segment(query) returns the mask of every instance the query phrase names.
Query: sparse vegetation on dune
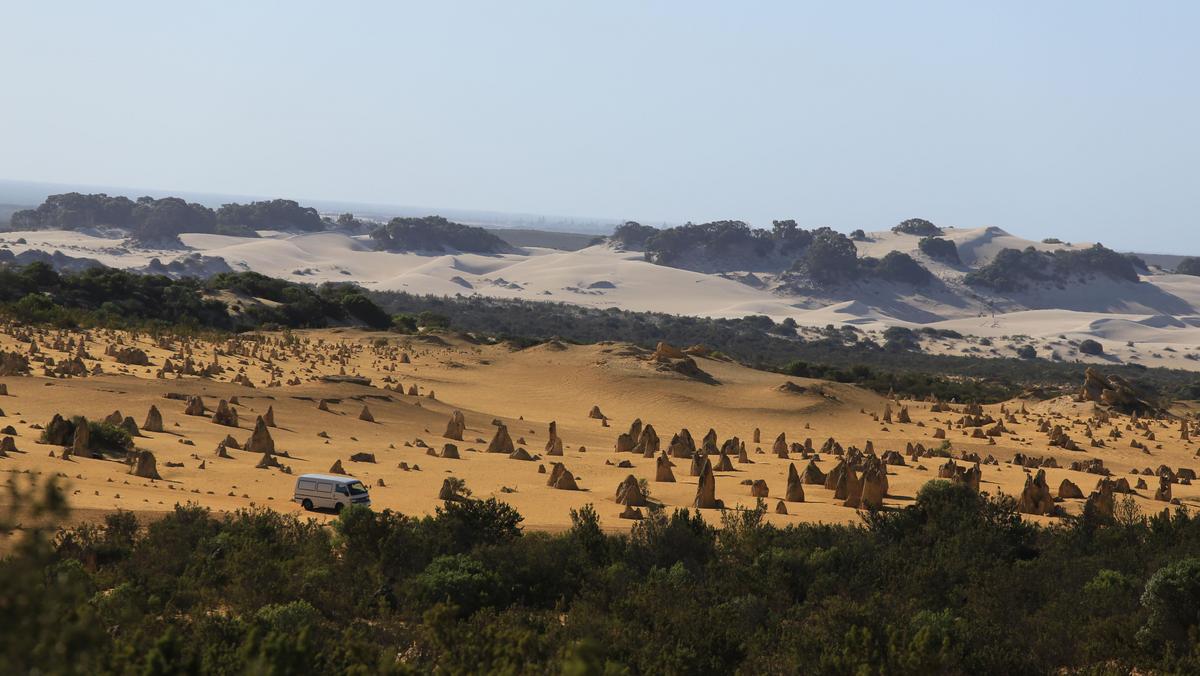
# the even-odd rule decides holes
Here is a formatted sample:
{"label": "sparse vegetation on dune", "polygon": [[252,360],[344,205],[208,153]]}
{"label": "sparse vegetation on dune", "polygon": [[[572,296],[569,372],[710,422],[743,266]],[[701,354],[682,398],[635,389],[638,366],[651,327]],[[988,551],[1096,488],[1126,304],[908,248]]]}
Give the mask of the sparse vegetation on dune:
{"label": "sparse vegetation on dune", "polygon": [[128,231],[134,239],[149,244],[173,243],[181,233],[214,233],[256,237],[255,229],[268,229],[314,231],[324,229],[325,223],[313,208],[300,207],[295,201],[280,199],[242,204],[227,204],[215,211],[205,206],[175,197],[160,198],[140,197],[135,201],[126,197],[103,194],[64,193],[50,196],[36,209],[18,211],[11,217],[11,228],[18,230],[61,229],[74,230],[102,227],[120,228]]}
{"label": "sparse vegetation on dune", "polygon": [[853,238],[826,227],[807,230],[799,227],[794,220],[775,220],[771,230],[752,228],[742,221],[721,221],[680,226],[659,230],[633,222],[624,223],[615,230],[612,240],[630,249],[644,250],[646,259],[658,264],[697,270],[728,271],[744,269],[786,271],[785,278],[790,286],[821,289],[871,278],[918,285],[930,282],[933,276],[909,255],[902,252],[890,252],[881,259],[860,258]]}
{"label": "sparse vegetation on dune", "polygon": [[148,523],[125,511],[54,534],[38,525],[65,512],[64,496],[43,485],[36,500],[23,480],[10,481],[11,501],[29,508],[2,518],[6,531],[19,520],[25,525],[0,564],[0,589],[8,630],[0,633],[0,667],[7,673],[494,673],[861,673],[1187,673],[1200,669],[1199,621],[1194,606],[1200,590],[1200,521],[1186,512],[1145,517],[1127,503],[1114,519],[1087,515],[1049,529],[1020,520],[1013,499],[982,496],[964,485],[931,482],[906,509],[866,513],[862,526],[770,525],[759,511],[729,512],[718,529],[687,510],[654,513],[626,535],[606,535],[595,512],[587,506],[573,513],[573,526],[558,534],[522,532],[520,515],[496,499],[450,501],[431,518],[348,508],[330,526],[261,509],[218,515],[184,505]]}
{"label": "sparse vegetation on dune", "polygon": [[[762,315],[733,319],[714,319],[611,309],[594,309],[574,305],[481,297],[435,297],[396,292],[371,293],[381,307],[415,321],[420,314],[426,324],[435,321],[457,330],[493,336],[525,345],[557,338],[582,344],[621,339],[652,349],[660,340],[679,345],[702,344],[753,367],[861,384],[883,394],[891,390],[901,395],[922,398],[931,394],[961,401],[1001,401],[1032,387],[1071,388],[1078,383],[1083,367],[1077,364],[1015,358],[938,355],[913,350],[919,338],[962,339],[961,335],[934,329],[893,331],[894,340],[882,345],[868,339],[853,328],[826,327],[818,338],[798,336],[795,322],[776,322]],[[1200,398],[1200,376],[1190,371],[1113,364],[1109,370],[1164,396]]]}
{"label": "sparse vegetation on dune", "polygon": [[381,249],[392,251],[438,252],[448,250],[478,253],[502,253],[512,248],[501,239],[482,228],[455,223],[439,216],[430,216],[421,218],[395,218],[371,232],[371,237]]}
{"label": "sparse vegetation on dune", "polygon": [[[228,331],[358,325],[411,333],[421,328],[459,330],[529,346],[555,337],[574,342],[627,341],[652,349],[660,340],[679,345],[703,345],[752,367],[860,384],[882,393],[892,391],[905,396],[925,397],[931,394],[960,401],[997,401],[1014,396],[1029,387],[1072,387],[1080,379],[1080,365],[1042,360],[928,354],[919,350],[919,338],[963,338],[931,329],[916,332],[893,327],[880,345],[852,328],[827,327],[817,335],[799,336],[795,322],[777,323],[765,316],[715,319],[483,297],[422,296],[398,292],[369,293],[352,284],[303,285],[247,272],[217,274],[207,280],[144,275],[103,267],[62,274],[42,262],[22,267],[0,267],[0,313],[24,322],[60,326],[167,327]],[[1110,370],[1162,396],[1200,397],[1200,384],[1195,372],[1115,364]],[[912,268],[901,261],[895,274],[906,275]],[[1088,342],[1080,352],[1094,355]]]}
{"label": "sparse vegetation on dune", "polygon": [[928,236],[921,239],[918,244],[919,250],[931,258],[946,263],[958,266],[961,262],[958,252],[957,247],[953,241],[940,237]]}
{"label": "sparse vegetation on dune", "polygon": [[1057,250],[1052,252],[1040,251],[1031,247],[1024,250],[1004,249],[988,264],[967,274],[964,279],[967,284],[985,287],[1002,292],[1022,291],[1032,285],[1042,283],[1060,284],[1087,279],[1096,275],[1103,275],[1119,281],[1138,282],[1139,278],[1134,262],[1128,257],[1097,244],[1086,250]]}
{"label": "sparse vegetation on dune", "polygon": [[[0,312],[24,322],[64,327],[83,326],[133,327],[153,325],[223,330],[251,330],[273,325],[283,327],[319,327],[342,323],[359,323],[378,328],[389,328],[392,320],[356,286],[349,284],[326,284],[314,287],[271,278],[252,272],[222,273],[204,281],[193,278],[173,279],[163,276],[139,274],[100,266],[73,273],[61,273],[41,262],[22,267],[0,267]],[[218,292],[231,292],[246,299],[242,301],[227,302],[212,295]]]}
{"label": "sparse vegetation on dune", "polygon": [[1200,276],[1200,258],[1192,257],[1186,257],[1176,267],[1175,272],[1179,274],[1184,274],[1196,276]]}

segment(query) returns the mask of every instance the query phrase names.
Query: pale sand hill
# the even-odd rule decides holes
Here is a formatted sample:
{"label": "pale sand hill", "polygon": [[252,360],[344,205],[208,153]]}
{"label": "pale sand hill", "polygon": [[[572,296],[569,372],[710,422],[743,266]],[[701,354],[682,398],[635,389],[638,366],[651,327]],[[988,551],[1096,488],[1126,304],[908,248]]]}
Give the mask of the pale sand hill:
{"label": "pale sand hill", "polygon": [[[764,479],[770,488],[770,521],[858,522],[860,513],[844,506],[821,486],[805,486],[806,502],[787,504],[789,515],[774,515],[776,499],[784,494],[788,463],[769,453],[775,436],[783,432],[791,443],[810,438],[818,448],[828,437],[862,448],[871,440],[878,454],[917,442],[935,448],[934,429],[960,417],[960,412],[932,413],[927,402],[892,402],[894,412],[907,405],[914,421],[887,425],[875,419],[889,405],[884,398],[848,385],[791,379],[803,392],[780,391],[790,379],[699,356],[695,362],[712,377],[708,383],[656,369],[644,351],[619,344],[580,346],[547,344],[519,351],[504,345],[477,345],[455,337],[409,337],[354,331],[299,331],[290,348],[279,343],[258,352],[249,343],[189,345],[198,367],[210,362],[215,347],[225,371],[214,380],[192,377],[156,379],[153,374],[184,345],[171,339],[169,350],[145,337],[99,332],[90,335],[85,347],[106,374],[81,378],[5,377],[10,396],[0,397],[1,425],[14,425],[18,452],[0,460],[0,470],[64,475],[73,504],[93,516],[118,508],[154,514],[189,500],[221,511],[260,505],[299,513],[290,499],[296,477],[274,469],[254,469],[260,455],[229,448],[230,459],[217,458],[213,450],[228,433],[244,443],[257,417],[273,406],[278,427],[270,430],[282,463],[297,473],[327,471],[335,461],[372,487],[374,505],[416,515],[433,513],[444,477],[462,477],[477,497],[495,496],[517,507],[532,528],[557,529],[569,524],[569,510],[593,503],[608,528],[626,528],[613,494],[626,475],[654,479],[654,460],[613,451],[615,439],[636,417],[655,426],[665,448],[673,433],[686,425],[698,442],[711,426],[722,441],[734,434],[745,441],[752,464],[735,464],[735,472],[717,472],[716,493],[733,510],[755,505],[744,479]],[[950,425],[953,453],[993,454],[1002,464],[983,466],[983,491],[1019,494],[1026,470],[1003,463],[1017,453],[1054,457],[1064,466],[1075,460],[1098,457],[1119,477],[1133,468],[1194,467],[1197,443],[1180,441],[1176,423],[1155,426],[1149,455],[1128,446],[1134,432],[1107,448],[1076,452],[1050,447],[1036,426],[1041,418],[1066,426],[1093,414],[1093,406],[1060,400],[1034,404],[992,445]],[[114,461],[49,457],[60,449],[38,444],[35,424],[44,424],[56,413],[101,419],[116,409],[142,423],[151,404],[161,409],[167,431],[136,438],[137,446],[154,451],[162,481],[131,477],[125,464]],[[528,462],[483,452],[499,418],[519,445],[538,455],[546,443],[548,422],[556,420],[566,451],[562,459],[584,490],[564,491],[549,488],[538,464],[550,469],[550,457]],[[890,469],[888,507],[902,507],[935,475],[943,459],[927,458]],[[220,398],[238,397],[239,429],[184,414],[185,401],[163,398],[166,393],[200,394],[211,412]],[[668,509],[690,506],[697,490],[687,460],[675,459],[676,484],[650,482],[651,495]],[[446,423],[454,409],[464,411],[467,425],[459,461],[432,457],[416,441],[441,450]],[[102,355],[109,343],[120,340],[147,350],[152,366],[124,366]],[[1052,491],[1067,477],[1089,494],[1099,477],[1063,468],[1046,470]],[[372,377],[372,386],[316,382],[316,376],[343,372]],[[41,353],[59,362],[69,356],[48,347],[73,334],[37,333]],[[1200,503],[1199,487],[1175,484],[1173,495],[1192,507]],[[1159,510],[1165,504],[1151,500],[1157,479],[1146,477],[1150,487],[1135,498],[1144,510]],[[266,360],[271,351],[278,379],[300,383],[270,388]],[[0,348],[28,351],[29,345],[2,334]],[[377,463],[349,462],[351,453],[374,452]],[[418,386],[421,395],[399,394],[383,385]],[[254,388],[227,382],[240,374],[252,380]],[[611,426],[587,416],[598,405]],[[1062,502],[1068,512],[1079,512],[1082,499]],[[824,454],[818,466],[829,472],[836,460]],[[357,419],[366,404],[376,422]],[[320,398],[331,401],[328,412],[316,409]],[[721,511],[704,510],[705,518],[719,520]],[[1078,441],[1085,442],[1077,425],[1068,431]],[[806,463],[794,453],[791,460],[801,471]],[[761,428],[761,442],[753,443],[753,428]],[[412,363],[397,363],[401,351]],[[614,466],[625,459],[633,468]],[[401,470],[402,462],[420,471]]]}
{"label": "pale sand hill", "polygon": [[[881,257],[891,251],[909,252],[941,280],[925,290],[879,282],[861,283],[832,296],[780,295],[767,274],[760,288],[728,278],[646,263],[641,254],[600,245],[569,252],[534,248],[503,255],[386,253],[372,250],[368,241],[336,232],[295,235],[264,231],[259,239],[199,234],[184,234],[185,250],[146,250],[126,247],[124,240],[64,231],[0,233],[0,246],[18,252],[36,249],[95,259],[114,267],[141,268],[157,257],[165,263],[194,251],[223,258],[233,269],[258,271],[269,276],[309,283],[353,281],[371,289],[442,295],[473,295],[568,303],[586,306],[723,318],[765,315],[778,322],[790,317],[803,327],[848,324],[877,336],[888,327],[951,329],[970,336],[998,339],[1027,335],[1042,355],[1098,363],[1114,360],[1177,368],[1200,369],[1200,360],[1184,358],[1200,344],[1200,277],[1154,273],[1135,286],[1097,279],[1085,284],[996,298],[962,285],[961,278],[972,267],[987,262],[1002,248],[1082,248],[1088,244],[1045,244],[1016,237],[996,228],[946,229],[944,236],[957,242],[964,266],[946,266],[918,252],[919,237],[888,232],[868,233],[868,241],[856,243],[861,255]],[[1107,357],[1080,357],[1066,340],[1097,339],[1106,349]],[[989,351],[976,352],[964,341],[925,346],[934,353],[992,355]],[[995,356],[1013,356],[1012,349],[998,349]]]}

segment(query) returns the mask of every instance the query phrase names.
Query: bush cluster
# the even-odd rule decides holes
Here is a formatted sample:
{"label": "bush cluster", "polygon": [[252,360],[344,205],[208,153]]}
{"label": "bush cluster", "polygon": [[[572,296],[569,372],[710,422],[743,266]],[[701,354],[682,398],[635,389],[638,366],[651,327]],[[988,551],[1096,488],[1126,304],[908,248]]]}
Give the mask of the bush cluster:
{"label": "bush cluster", "polygon": [[122,511],[101,524],[72,527],[51,540],[35,531],[0,562],[0,591],[7,630],[0,633],[0,668],[6,673],[772,673],[845,674],[1195,673],[1200,667],[1200,520],[1185,512],[1144,518],[1127,502],[1113,521],[1089,516],[1044,529],[1020,520],[1012,498],[992,498],[934,480],[904,509],[865,514],[860,526],[801,524],[778,527],[764,522],[765,508],[725,513],[718,529],[687,510],[654,513],[626,534],[607,534],[590,505],[572,513],[573,526],[561,533],[523,532],[519,513],[494,500],[450,503],[429,518],[351,507],[330,526],[262,509],[219,515],[188,505],[147,524]]}
{"label": "bush cluster", "polygon": [[1002,292],[1023,291],[1032,284],[1043,283],[1063,284],[1072,281],[1085,280],[1096,275],[1103,275],[1116,280],[1132,282],[1139,282],[1139,276],[1130,258],[1098,244],[1084,250],[1060,250],[1049,252],[1029,247],[1023,250],[1004,249],[988,264],[967,274],[963,279],[967,284],[986,287]]}
{"label": "bush cluster", "polygon": [[420,218],[394,218],[386,224],[373,230],[370,235],[380,249],[391,251],[406,251],[439,252],[448,250],[477,253],[502,253],[512,248],[501,239],[483,228],[456,223],[439,216],[429,216]]}
{"label": "bush cluster", "polygon": [[[0,267],[0,312],[21,321],[65,327],[90,326],[129,327],[164,326],[199,329],[234,330],[260,329],[267,325],[301,328],[325,327],[332,324],[358,322],[377,328],[388,328],[392,319],[358,287],[350,284],[325,284],[315,287],[272,278],[253,272],[223,273],[206,280],[140,274],[99,266],[76,272],[61,273],[44,263],[38,262],[22,267]],[[250,297],[274,301],[275,305],[247,302],[234,309],[211,295],[216,291],[230,291]]]}
{"label": "bush cluster", "polygon": [[323,229],[326,225],[314,209],[301,207],[294,201],[280,199],[242,204],[227,204],[215,211],[201,204],[188,202],[178,197],[154,198],[141,196],[135,201],[123,196],[71,193],[49,195],[38,208],[15,212],[11,218],[11,227],[16,230],[60,229],[73,230],[97,227],[112,227],[126,229],[134,239],[148,243],[162,243],[175,241],[180,233],[212,233],[256,236],[254,229],[268,229],[312,231]]}

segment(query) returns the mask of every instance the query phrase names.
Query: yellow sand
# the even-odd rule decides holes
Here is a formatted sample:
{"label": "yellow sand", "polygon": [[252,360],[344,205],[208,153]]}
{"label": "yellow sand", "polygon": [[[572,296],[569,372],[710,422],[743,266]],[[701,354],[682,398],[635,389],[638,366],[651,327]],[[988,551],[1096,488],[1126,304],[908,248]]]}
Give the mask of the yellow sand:
{"label": "yellow sand", "polygon": [[[717,495],[730,509],[754,506],[746,479],[766,479],[770,522],[859,522],[859,512],[841,505],[823,486],[805,486],[806,503],[787,503],[788,515],[774,515],[776,500],[785,490],[788,463],[769,452],[774,438],[783,431],[791,443],[811,438],[817,448],[828,438],[861,448],[871,439],[878,455],[916,441],[937,448],[932,430],[960,417],[961,412],[931,413],[927,402],[891,402],[893,411],[907,405],[914,422],[888,425],[874,419],[889,405],[885,398],[853,386],[794,378],[753,370],[719,359],[696,357],[696,362],[714,380],[708,383],[656,369],[646,352],[621,343],[580,346],[551,343],[522,350],[449,336],[407,336],[339,329],[263,335],[263,342],[215,343],[112,332],[59,332],[0,327],[0,349],[31,350],[13,334],[36,340],[40,355],[58,362],[71,356],[52,347],[84,338],[89,370],[99,363],[102,376],[45,378],[41,362],[32,363],[34,376],[0,378],[10,393],[0,399],[0,426],[13,425],[19,453],[0,459],[0,471],[64,475],[72,505],[88,516],[120,508],[153,515],[188,501],[223,511],[261,505],[284,511],[302,511],[291,499],[296,474],[327,471],[336,460],[370,487],[374,506],[416,515],[433,513],[444,477],[461,477],[476,497],[496,496],[518,508],[530,528],[557,529],[568,525],[570,509],[593,503],[607,528],[628,528],[613,497],[618,483],[629,474],[650,479],[651,498],[670,508],[691,506],[697,487],[686,460],[675,460],[676,483],[654,483],[654,460],[613,450],[616,438],[636,417],[655,426],[664,450],[675,432],[686,426],[698,443],[711,426],[721,441],[735,435],[745,441],[752,464],[735,464],[736,472],[717,472]],[[1032,403],[994,446],[949,428],[954,454],[994,455],[1002,464],[983,467],[983,491],[1019,494],[1027,473],[1023,468],[1004,464],[1015,453],[1056,456],[1060,465],[1095,456],[1134,485],[1130,468],[1193,467],[1197,444],[1180,441],[1177,422],[1155,423],[1150,455],[1129,447],[1130,432],[1107,448],[1073,452],[1051,447],[1035,426],[1044,417],[1065,426],[1093,415],[1094,406],[1062,400]],[[136,445],[154,452],[162,481],[133,477],[123,462],[78,458],[62,461],[59,448],[38,444],[39,429],[56,413],[101,419],[116,410],[142,424],[152,403],[162,411],[166,431],[136,438]],[[229,448],[231,459],[216,458],[214,450],[227,433],[244,443],[267,406],[273,406],[278,427],[270,430],[282,463],[294,472],[255,468],[259,455]],[[534,455],[543,453],[549,421],[557,421],[566,456],[525,462],[483,452],[494,431],[493,418],[505,422],[514,441]],[[890,469],[888,507],[909,505],[922,484],[937,476],[938,457]],[[200,394],[211,413],[220,399],[238,398],[239,430],[184,414],[185,401],[163,398],[166,393]],[[459,447],[462,460],[428,456],[417,440],[440,451],[447,421],[456,409],[464,412],[468,429]],[[154,376],[168,358],[177,365],[186,350],[200,368],[216,358],[225,370],[215,378]],[[562,460],[583,489],[575,492],[550,489],[537,468]],[[151,356],[151,367],[124,366],[103,352],[116,343],[141,347]],[[1069,478],[1090,494],[1099,476],[1052,468],[1046,474],[1054,495],[1062,478]],[[371,378],[371,386],[321,382],[318,377],[343,373]],[[1149,488],[1136,498],[1143,509],[1157,511],[1166,504],[1152,500],[1157,477],[1146,477]],[[1200,488],[1175,484],[1174,496],[1195,506]],[[354,452],[374,452],[376,464],[349,462]],[[400,394],[385,386],[419,387],[419,395]],[[587,416],[598,405],[611,426]],[[369,406],[375,423],[357,419],[364,404]],[[1081,446],[1087,443],[1078,425],[1068,431]],[[1065,510],[1079,512],[1083,500],[1066,500]],[[837,458],[822,455],[821,468],[829,472]],[[806,389],[799,393],[779,390],[788,381]],[[256,387],[230,383],[240,372]],[[320,399],[331,400],[329,413],[316,408]],[[705,510],[705,517],[719,523],[720,511]],[[761,442],[752,442],[754,428],[761,428]],[[1022,402],[1008,402],[1007,410],[1018,411]],[[985,409],[1000,418],[1000,404]],[[402,351],[412,363],[398,363]],[[616,467],[624,459],[634,467]]]}

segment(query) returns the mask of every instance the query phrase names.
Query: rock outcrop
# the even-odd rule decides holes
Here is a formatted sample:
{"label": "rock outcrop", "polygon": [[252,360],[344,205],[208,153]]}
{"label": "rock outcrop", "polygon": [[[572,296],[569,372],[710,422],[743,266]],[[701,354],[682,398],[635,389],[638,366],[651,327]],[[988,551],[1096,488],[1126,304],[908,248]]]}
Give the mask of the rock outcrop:
{"label": "rock outcrop", "polygon": [[880,462],[869,463],[862,475],[862,488],[859,505],[862,509],[881,509],[888,489],[888,483],[886,475],[886,468]]}
{"label": "rock outcrop", "polygon": [[454,410],[451,415],[446,427],[446,429],[442,436],[448,439],[462,441],[466,427],[464,414],[458,410]]}
{"label": "rock outcrop", "polygon": [[160,433],[164,431],[162,415],[159,410],[155,405],[151,405],[148,411],[144,422],[142,426],[142,430],[152,432]]}
{"label": "rock outcrop", "polygon": [[144,478],[157,480],[162,479],[157,470],[156,458],[152,452],[147,450],[139,450],[134,452],[131,458],[132,462],[129,474]]}
{"label": "rock outcrop", "polygon": [[563,463],[554,463],[547,483],[552,488],[560,490],[580,490],[572,473],[567,469]]}
{"label": "rock outcrop", "polygon": [[655,482],[676,482],[675,478],[673,474],[672,467],[669,457],[664,453],[657,456],[656,465],[656,471]]}
{"label": "rock outcrop", "polygon": [[1157,407],[1139,397],[1134,387],[1125,379],[1117,375],[1105,376],[1090,366],[1085,372],[1085,379],[1077,397],[1081,401],[1088,401],[1103,404],[1127,413],[1151,413],[1159,411]]}
{"label": "rock outcrop", "polygon": [[706,457],[700,474],[697,486],[697,492],[692,506],[699,509],[723,509],[724,505],[721,501],[717,499],[715,494],[716,490],[715,477],[711,464]]}
{"label": "rock outcrop", "polygon": [[236,411],[225,399],[220,399],[212,418],[212,422],[219,425],[234,427],[238,427],[238,415]]}
{"label": "rock outcrop", "polygon": [[[794,464],[789,463],[787,482],[784,500],[790,502],[804,502],[805,497],[801,478]],[[810,460],[810,466],[812,465]]]}
{"label": "rock outcrop", "polygon": [[506,425],[501,423],[496,425],[496,431],[486,450],[487,453],[501,453],[510,454],[514,452],[515,447]]}
{"label": "rock outcrop", "polygon": [[1159,476],[1159,485],[1155,493],[1154,498],[1155,501],[1171,502],[1172,498],[1172,484],[1168,476]]}
{"label": "rock outcrop", "polygon": [[551,421],[549,424],[548,434],[549,436],[546,444],[544,448],[544,454],[548,456],[563,456],[563,444],[562,440],[557,433],[557,426],[556,421]]}
{"label": "rock outcrop", "polygon": [[275,453],[275,445],[265,421],[262,416],[258,416],[256,420],[254,429],[251,435],[247,441],[243,446],[244,450],[251,452],[266,453]]}
{"label": "rock outcrop", "polygon": [[1039,515],[1047,515],[1052,513],[1054,509],[1054,504],[1046,478],[1044,469],[1038,469],[1036,475],[1027,477],[1022,493],[1018,500],[1017,508],[1020,513]]}
{"label": "rock outcrop", "polygon": [[185,410],[185,415],[196,416],[203,416],[207,413],[201,397],[197,396],[192,396],[188,398]]}
{"label": "rock outcrop", "polygon": [[626,477],[618,486],[616,492],[615,499],[618,504],[634,507],[639,507],[647,505],[647,500],[641,488],[638,479],[632,474]]}
{"label": "rock outcrop", "polygon": [[1061,499],[1082,499],[1084,496],[1080,488],[1074,483],[1069,480],[1064,478],[1061,483],[1058,489],[1058,497]]}

